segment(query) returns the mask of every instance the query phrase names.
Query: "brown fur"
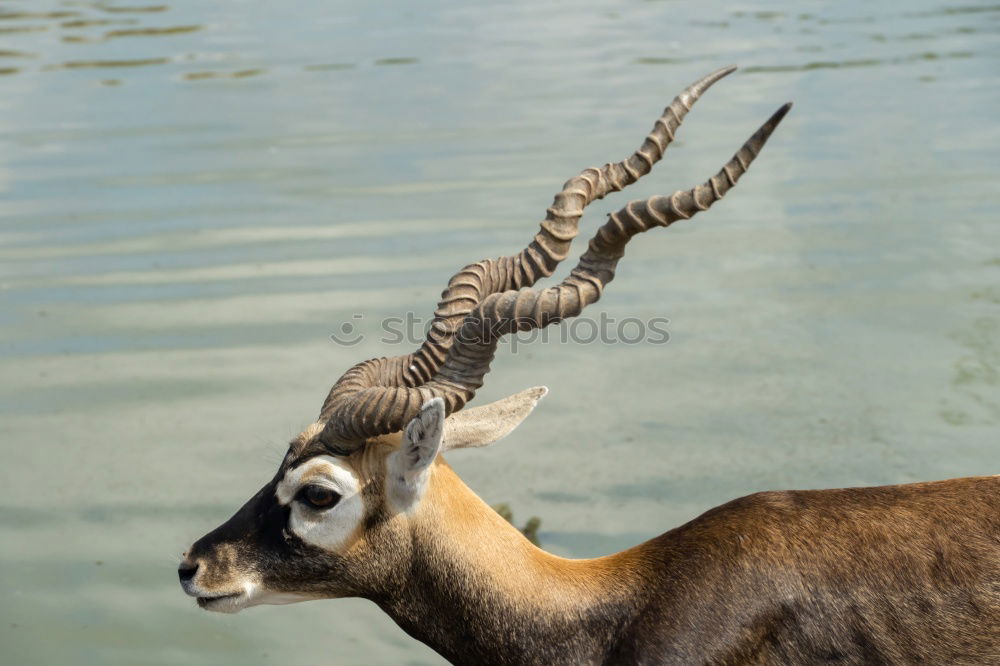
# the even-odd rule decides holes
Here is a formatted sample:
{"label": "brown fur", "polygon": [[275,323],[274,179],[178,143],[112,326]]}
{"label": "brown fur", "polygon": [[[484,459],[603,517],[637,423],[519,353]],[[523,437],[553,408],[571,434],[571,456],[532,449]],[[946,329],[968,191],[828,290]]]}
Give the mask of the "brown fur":
{"label": "brown fur", "polygon": [[[425,502],[427,514],[417,516],[416,541],[428,549],[420,565],[428,568],[385,608],[405,629],[457,663],[678,663],[746,664],[879,663],[979,664],[1000,663],[1000,477],[988,477],[877,488],[759,493],[718,507],[685,525],[620,554],[589,560],[565,560],[536,549],[471,493],[446,467],[435,473],[433,501]],[[437,587],[456,578],[472,604],[457,602]]]}

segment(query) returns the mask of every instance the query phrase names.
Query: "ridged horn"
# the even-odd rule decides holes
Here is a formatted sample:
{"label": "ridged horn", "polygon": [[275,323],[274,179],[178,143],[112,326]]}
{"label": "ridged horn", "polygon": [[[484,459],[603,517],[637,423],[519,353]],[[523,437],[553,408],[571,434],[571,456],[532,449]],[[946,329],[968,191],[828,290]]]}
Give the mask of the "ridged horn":
{"label": "ridged horn", "polygon": [[551,275],[557,266],[567,255],[585,207],[592,202],[631,184],[650,171],[653,165],[661,159],[682,121],[695,102],[716,82],[736,70],[735,66],[728,66],[711,73],[690,85],[667,106],[638,150],[625,160],[596,168],[588,168],[565,183],[549,208],[537,234],[529,245],[517,254],[468,265],[455,274],[442,294],[425,340],[416,352],[401,356],[368,360],[354,366],[333,386],[321,410],[320,421],[328,420],[341,404],[353,401],[356,394],[372,387],[419,387],[433,378],[447,358],[456,332],[470,313],[487,295],[530,286],[540,279]]}
{"label": "ridged horn", "polygon": [[444,362],[430,380],[416,387],[378,384],[388,358],[353,367],[338,383],[350,388],[349,398],[332,402],[323,436],[326,441],[343,443],[363,442],[366,438],[399,430],[416,415],[424,402],[433,397],[442,397],[448,414],[461,409],[482,385],[500,339],[507,334],[539,328],[579,315],[585,307],[599,299],[605,286],[614,278],[616,266],[628,241],[637,234],[658,226],[664,227],[708,209],[734,186],[760,152],[769,137],[791,107],[790,103],[781,107],[743,145],[717,174],[704,183],[689,190],[632,202],[609,216],[609,220],[598,230],[578,264],[561,284],[539,291],[526,287],[485,295],[464,319],[456,332]]}

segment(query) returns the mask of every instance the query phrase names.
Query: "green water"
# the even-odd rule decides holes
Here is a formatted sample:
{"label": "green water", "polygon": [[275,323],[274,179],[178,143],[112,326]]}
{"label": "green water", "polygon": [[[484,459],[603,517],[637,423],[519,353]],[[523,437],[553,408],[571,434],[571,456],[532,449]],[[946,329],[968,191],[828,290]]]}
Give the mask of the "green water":
{"label": "green water", "polygon": [[[6,0],[0,4],[0,530],[0,660],[5,664],[363,664],[440,663],[367,602],[348,600],[254,609],[232,617],[200,613],[178,587],[174,565],[188,543],[225,518],[271,475],[289,437],[314,417],[330,383],[357,359],[409,350],[379,342],[380,317],[429,313],[448,276],[464,263],[522,248],[562,182],[585,166],[621,158],[637,147],[662,107],[689,81],[732,61],[744,68],[712,89],[689,117],[663,164],[629,192],[591,206],[576,251],[606,214],[631,199],[688,187],[710,175],[778,104],[794,99],[796,106],[738,190],[698,220],[637,239],[594,316],[669,318],[669,344],[546,343],[504,348],[481,395],[486,400],[542,383],[552,392],[519,433],[491,449],[456,453],[450,461],[487,501],[509,503],[519,520],[542,516],[542,545],[565,556],[605,554],[659,533],[725,500],[761,489],[876,484],[1000,472],[1000,158],[1000,4],[966,1],[743,3],[642,2],[338,3],[149,0],[148,5],[78,1]],[[336,346],[328,337],[348,320],[367,338],[354,347]]]}

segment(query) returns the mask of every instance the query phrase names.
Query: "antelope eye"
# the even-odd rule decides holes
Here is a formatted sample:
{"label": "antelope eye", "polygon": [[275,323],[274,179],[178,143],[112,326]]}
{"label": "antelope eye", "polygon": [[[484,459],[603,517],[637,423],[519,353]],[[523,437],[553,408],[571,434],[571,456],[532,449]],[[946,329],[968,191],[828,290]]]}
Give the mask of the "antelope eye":
{"label": "antelope eye", "polygon": [[336,492],[324,486],[316,485],[307,485],[298,492],[297,498],[314,509],[323,509],[330,508],[338,502],[341,496]]}

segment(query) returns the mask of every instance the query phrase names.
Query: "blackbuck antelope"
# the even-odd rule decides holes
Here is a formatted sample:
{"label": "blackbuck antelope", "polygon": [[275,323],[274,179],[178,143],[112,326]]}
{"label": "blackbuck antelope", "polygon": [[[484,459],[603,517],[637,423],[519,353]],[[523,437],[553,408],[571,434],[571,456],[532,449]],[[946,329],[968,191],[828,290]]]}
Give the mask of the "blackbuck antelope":
{"label": "blackbuck antelope", "polygon": [[558,192],[534,240],[518,254],[468,265],[449,280],[424,343],[413,354],[365,361],[348,370],[330,390],[317,421],[293,439],[276,475],[228,521],[192,545],[178,569],[182,588],[207,610],[234,612],[250,606],[352,596],[373,600],[407,632],[453,662],[468,664],[912,664],[1000,664],[1000,477],[969,478],[889,487],[759,493],[730,502],[645,543],[616,554],[589,560],[562,559],[536,548],[465,485],[441,457],[445,450],[486,445],[512,432],[547,391],[536,387],[487,405],[461,411],[481,386],[502,335],[549,325],[577,315],[600,296],[632,236],[706,210],[736,184],[791,106],[782,106],[713,178],[690,190],[629,203],[602,226],[564,282],[541,291],[529,288],[566,257],[585,206],[638,180],[660,159],[690,107],[711,85],[735,69],[730,66],[700,79],[671,102],[637,152],[624,161],[582,171]]}

